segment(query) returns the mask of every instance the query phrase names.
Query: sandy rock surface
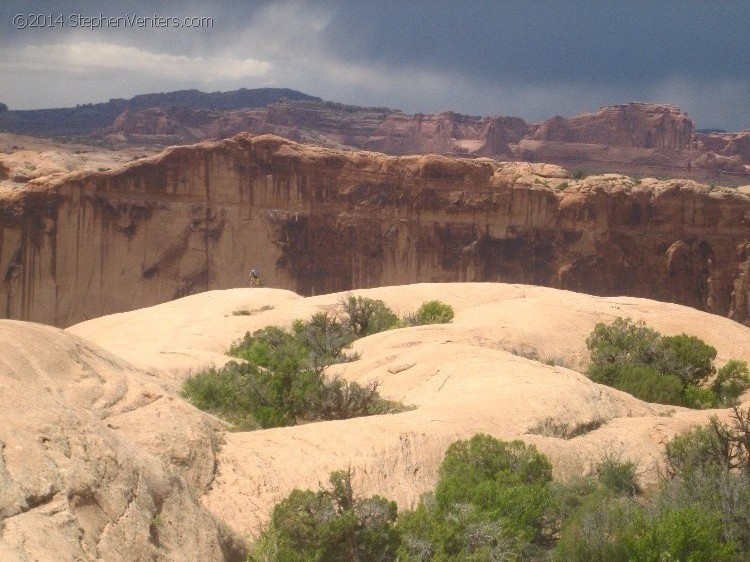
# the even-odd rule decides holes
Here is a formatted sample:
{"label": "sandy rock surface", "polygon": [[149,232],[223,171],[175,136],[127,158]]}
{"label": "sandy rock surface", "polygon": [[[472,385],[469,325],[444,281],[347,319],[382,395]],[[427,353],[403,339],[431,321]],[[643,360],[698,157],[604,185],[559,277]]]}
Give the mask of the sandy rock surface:
{"label": "sandy rock surface", "polygon": [[216,426],[207,417],[162,388],[125,361],[88,342],[57,329],[29,323],[2,320],[0,326],[0,561],[52,560],[243,560],[242,541],[203,508],[196,497],[213,480],[217,445]]}
{"label": "sandy rock surface", "polygon": [[[363,382],[378,378],[382,395],[416,407],[403,413],[243,433],[228,433],[217,457],[217,475],[202,501],[215,514],[240,532],[255,535],[266,521],[274,504],[296,487],[318,488],[332,470],[353,467],[362,494],[377,493],[396,500],[401,507],[411,507],[434,485],[442,456],[449,443],[482,431],[504,439],[521,438],[538,446],[552,460],[557,478],[593,473],[608,454],[637,461],[645,484],[655,481],[664,442],[692,425],[706,422],[712,413],[643,403],[627,394],[592,383],[582,374],[588,355],[584,341],[597,322],[610,322],[619,315],[643,320],[665,334],[692,333],[718,348],[720,364],[731,358],[750,360],[749,329],[723,318],[684,307],[635,298],[604,298],[533,286],[483,283],[425,284],[355,291],[358,295],[381,299],[400,314],[414,311],[424,300],[439,299],[451,304],[457,312],[452,324],[395,330],[366,338],[353,345],[361,359],[331,368],[331,374]],[[344,293],[305,298],[272,289],[238,289],[209,292],[148,309],[93,320],[67,329],[139,365],[174,389],[192,371],[211,361],[227,360],[220,353],[245,332],[271,324],[280,325],[335,307]],[[233,316],[233,310],[251,310],[251,315]],[[179,354],[178,364],[164,360]]]}
{"label": "sandy rock surface", "polygon": [[153,148],[131,147],[120,150],[113,150],[101,147],[77,143],[68,143],[46,139],[0,132],[0,193],[20,189],[28,182],[41,183],[61,178],[73,172],[84,171],[106,171],[118,168],[126,164],[152,155],[156,152]]}

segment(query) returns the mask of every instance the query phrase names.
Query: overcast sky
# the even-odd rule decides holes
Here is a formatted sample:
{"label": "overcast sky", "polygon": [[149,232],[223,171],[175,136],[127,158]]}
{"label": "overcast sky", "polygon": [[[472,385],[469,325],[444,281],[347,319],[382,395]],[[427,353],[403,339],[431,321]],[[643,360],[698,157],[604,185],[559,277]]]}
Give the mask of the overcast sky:
{"label": "overcast sky", "polygon": [[[0,100],[13,109],[60,107],[149,93],[192,88],[208,91],[261,87],[288,87],[332,101],[399,108],[410,113],[452,110],[473,115],[514,115],[533,121],[558,114],[569,116],[618,102],[645,101],[676,104],[691,115],[699,128],[750,129],[750,1],[631,0],[485,1],[355,1],[135,2],[124,0],[95,2],[59,1],[38,2],[3,0],[0,4]],[[176,18],[181,27],[156,27],[148,21],[136,23],[132,16]],[[109,28],[91,29],[90,17],[132,19]],[[203,29],[184,28],[184,18],[213,18]]]}

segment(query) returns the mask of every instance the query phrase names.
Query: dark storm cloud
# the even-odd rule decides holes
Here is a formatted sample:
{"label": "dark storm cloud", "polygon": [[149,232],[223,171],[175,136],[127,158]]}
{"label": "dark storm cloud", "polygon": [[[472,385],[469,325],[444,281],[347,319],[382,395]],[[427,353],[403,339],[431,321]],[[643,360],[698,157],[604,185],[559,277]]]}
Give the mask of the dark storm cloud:
{"label": "dark storm cloud", "polygon": [[[582,1],[360,2],[330,1],[308,2],[161,2],[157,8],[128,0],[113,2],[3,2],[0,7],[0,99],[13,107],[49,106],[92,101],[152,91],[194,87],[206,90],[267,86],[292,87],[327,99],[365,105],[385,105],[411,111],[435,112],[450,109],[472,114],[509,114],[531,119],[595,109],[601,105],[638,100],[677,104],[691,113],[700,127],[750,128],[750,3],[745,0],[718,2],[674,1]],[[59,13],[62,5],[66,13],[118,15],[129,13],[213,17],[213,27],[205,29],[15,30],[10,20],[15,12]]]}
{"label": "dark storm cloud", "polygon": [[531,82],[544,82],[552,80],[574,80],[616,85],[643,80],[654,80],[672,74],[698,79],[705,78],[748,76],[750,59],[750,2],[606,2],[602,1],[544,2],[525,1],[440,3],[438,10],[423,2],[390,2],[340,8],[326,38],[333,44],[343,35],[347,41],[349,55],[385,60],[392,64],[429,65],[442,68],[449,67],[472,76],[493,77],[498,80],[521,80]]}

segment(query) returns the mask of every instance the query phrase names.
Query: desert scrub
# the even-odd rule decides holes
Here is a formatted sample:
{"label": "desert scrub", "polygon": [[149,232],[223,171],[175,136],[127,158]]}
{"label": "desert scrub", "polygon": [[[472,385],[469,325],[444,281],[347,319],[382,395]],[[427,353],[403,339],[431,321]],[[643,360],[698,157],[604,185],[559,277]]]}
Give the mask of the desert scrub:
{"label": "desert scrub", "polygon": [[416,312],[412,314],[408,314],[403,318],[402,323],[405,326],[417,326],[433,324],[447,323],[451,322],[454,317],[454,309],[448,304],[438,300],[431,300],[422,304]]}
{"label": "desert scrub", "polygon": [[[314,314],[308,321],[296,320],[290,330],[272,326],[247,333],[230,347],[227,354],[238,359],[220,368],[207,369],[190,377],[184,384],[183,395],[195,405],[231,423],[238,429],[268,428],[324,420],[340,419],[405,411],[406,407],[399,403],[382,398],[378,391],[381,381],[374,380],[361,384],[326,375],[326,369],[332,365],[355,360],[359,357],[346,351],[356,339],[405,325],[416,325],[447,322],[453,318],[453,308],[439,301],[430,301],[423,304],[409,322],[403,321],[382,301],[351,295],[341,300],[336,310]],[[257,310],[237,309],[232,315],[249,315],[272,308],[264,307]]]}
{"label": "desert scrub", "polygon": [[540,435],[568,440],[586,434],[599,428],[605,423],[605,419],[597,418],[589,421],[572,424],[558,420],[552,417],[547,417],[539,422],[527,431],[531,434]]}
{"label": "desert scrub", "polygon": [[397,315],[381,300],[376,300],[364,297],[351,295],[340,300],[340,305],[343,310],[345,326],[358,338],[367,336],[397,327],[399,322]]}
{"label": "desert scrub", "polygon": [[516,560],[539,559],[550,537],[556,533],[555,496],[552,485],[552,468],[547,458],[532,446],[519,441],[505,442],[480,433],[469,440],[455,442],[446,451],[434,492],[423,495],[415,510],[402,513],[397,523],[402,535],[399,560]]}
{"label": "desert scrub", "polygon": [[248,430],[260,427],[254,416],[253,393],[249,391],[250,372],[256,369],[251,365],[231,362],[224,367],[219,369],[213,367],[204,370],[188,378],[183,385],[182,394],[196,407],[212,414],[230,423],[238,430]]}
{"label": "desert scrub", "polygon": [[332,472],[329,477],[329,485],[316,491],[295,489],[274,508],[269,524],[256,542],[248,560],[253,561],[279,560],[290,561],[334,561],[338,560],[383,561],[395,560],[400,541],[399,534],[395,524],[398,510],[396,503],[379,496],[364,497],[354,489],[352,482],[352,469]]}
{"label": "desert scrub", "polygon": [[[183,393],[193,404],[226,420],[239,429],[265,428],[292,425],[314,421],[340,419],[402,411],[404,407],[398,403],[384,399],[378,394],[379,381],[373,380],[363,385],[326,375],[325,371],[330,365],[355,360],[358,356],[346,354],[345,350],[357,338],[348,320],[341,321],[331,313],[317,313],[307,321],[296,320],[290,330],[271,326],[247,334],[229,348],[228,354],[242,360],[231,362],[221,368],[208,369],[189,378],[183,388]],[[378,304],[373,310],[380,311],[374,318],[382,316],[382,311]],[[364,329],[359,323],[360,332]]]}
{"label": "desert scrub", "polygon": [[[617,318],[609,325],[598,323],[586,341],[591,361],[587,374],[591,380],[627,392],[644,401],[698,408],[726,407],[733,404],[742,393],[750,387],[750,372],[746,362],[733,360],[729,362],[717,372],[713,362],[717,355],[716,349],[696,337],[685,334],[674,336],[665,336],[646,326],[643,321],[633,322],[629,319]],[[717,374],[711,386],[707,381]]]}
{"label": "desert scrub", "polygon": [[747,471],[734,461],[747,455],[750,412],[734,409],[733,419],[728,425],[716,421],[678,437],[667,447],[666,460],[671,469],[647,494],[638,487],[636,465],[615,455],[604,455],[597,475],[560,483],[553,480],[551,462],[533,446],[519,441],[506,442],[481,434],[449,446],[441,463],[435,488],[422,496],[413,510],[397,510],[396,503],[379,496],[367,497],[357,489],[352,469],[335,471],[317,490],[295,490],[275,507],[270,521],[256,542],[248,560],[306,560],[417,561],[437,560],[454,562],[498,560],[621,561],[641,560],[732,561],[747,560],[750,552],[750,480]]}

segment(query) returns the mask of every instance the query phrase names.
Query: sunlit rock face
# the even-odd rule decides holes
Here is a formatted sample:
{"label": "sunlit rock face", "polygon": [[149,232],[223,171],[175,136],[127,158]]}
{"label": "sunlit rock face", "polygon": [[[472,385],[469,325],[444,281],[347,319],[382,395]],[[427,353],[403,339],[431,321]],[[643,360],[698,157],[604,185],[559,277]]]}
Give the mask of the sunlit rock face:
{"label": "sunlit rock face", "polygon": [[278,137],[242,134],[223,141],[174,148],[113,171],[71,174],[54,180],[37,180],[23,189],[3,194],[0,206],[0,312],[4,316],[65,326],[108,313],[135,309],[206,290],[244,286],[249,268],[259,267],[267,286],[290,289],[305,295],[411,282],[496,281],[537,284],[603,295],[624,294],[680,303],[748,322],[748,245],[750,241],[750,198],[742,193],[683,180],[638,180],[611,174],[574,181],[562,167],[538,163],[501,163],[484,157],[471,160],[430,155],[395,157],[369,152],[348,152],[301,145]]}

